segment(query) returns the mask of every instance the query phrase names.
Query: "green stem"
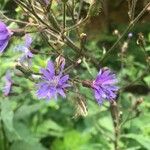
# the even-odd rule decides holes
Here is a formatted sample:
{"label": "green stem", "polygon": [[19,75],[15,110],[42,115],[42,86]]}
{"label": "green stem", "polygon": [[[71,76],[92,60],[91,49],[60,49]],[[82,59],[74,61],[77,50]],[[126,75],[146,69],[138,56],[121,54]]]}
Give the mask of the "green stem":
{"label": "green stem", "polygon": [[120,124],[119,126],[120,122],[119,119],[120,121],[119,112],[119,107],[117,102],[114,102],[110,104],[110,110],[113,122],[114,128],[114,133],[115,137],[114,144],[114,148],[115,150],[119,150],[119,146],[120,132]]}

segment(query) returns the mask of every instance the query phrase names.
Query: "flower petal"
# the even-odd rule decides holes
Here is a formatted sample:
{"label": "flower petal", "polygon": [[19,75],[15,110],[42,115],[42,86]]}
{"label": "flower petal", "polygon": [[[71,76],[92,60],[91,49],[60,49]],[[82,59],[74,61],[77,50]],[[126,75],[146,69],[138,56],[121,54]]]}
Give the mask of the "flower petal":
{"label": "flower petal", "polygon": [[53,78],[53,76],[51,76],[50,72],[48,72],[50,71],[42,68],[41,67],[40,72],[43,74],[42,79],[47,80],[49,80]]}
{"label": "flower petal", "polygon": [[53,76],[55,75],[54,63],[53,65],[52,61],[48,61],[47,69],[52,77]]}
{"label": "flower petal", "polygon": [[64,99],[66,96],[66,94],[65,94],[63,89],[57,89],[57,91]]}
{"label": "flower petal", "polygon": [[0,41],[0,53],[2,53],[4,51],[8,44],[8,40],[4,41],[2,44]]}
{"label": "flower petal", "polygon": [[32,41],[32,37],[28,34],[26,34],[25,37],[25,45],[28,49],[31,45]]}
{"label": "flower petal", "polygon": [[59,85],[61,85],[68,81],[69,77],[69,75],[64,75],[66,76],[61,77],[59,81]]}
{"label": "flower petal", "polygon": [[49,91],[49,88],[47,83],[41,83],[38,85],[40,85],[38,90],[37,93],[38,98],[46,98]]}

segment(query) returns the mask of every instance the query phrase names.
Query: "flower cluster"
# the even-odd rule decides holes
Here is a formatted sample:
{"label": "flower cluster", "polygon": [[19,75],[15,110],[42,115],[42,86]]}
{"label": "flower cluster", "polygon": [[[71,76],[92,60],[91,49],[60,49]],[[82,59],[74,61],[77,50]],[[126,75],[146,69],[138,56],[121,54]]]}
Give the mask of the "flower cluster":
{"label": "flower cluster", "polygon": [[10,38],[12,34],[12,33],[3,22],[0,21],[0,53],[2,53],[4,51],[8,44]]}
{"label": "flower cluster", "polygon": [[[37,91],[37,96],[39,99],[43,99],[43,98],[48,100],[54,98],[52,99],[57,99],[58,95],[62,96],[64,99],[66,96],[66,88],[70,87],[70,84],[68,83],[69,79],[69,75],[68,74],[64,75],[65,60],[63,57],[59,56],[56,60],[56,64],[54,65],[52,61],[48,61],[47,67],[41,69],[41,80],[37,85],[38,90]],[[116,99],[117,93],[118,89],[119,90],[118,86],[116,86],[117,81],[118,82],[115,74],[111,72],[108,68],[101,68],[99,72],[95,79],[93,81],[89,81],[87,84],[89,88],[93,89],[95,98],[99,104],[102,104],[104,100],[112,101]],[[23,55],[20,60],[21,64],[23,64],[25,60],[26,61],[30,61],[33,56],[32,51],[31,53],[30,48],[32,43],[32,39],[30,35],[26,33],[25,37],[25,41],[24,44],[17,47],[17,49],[23,53]],[[11,32],[3,22],[0,22],[0,52],[3,52],[7,45],[9,40],[12,34]],[[7,72],[5,77],[6,81],[5,86],[3,91],[5,96],[8,96],[11,90],[13,82],[12,80],[9,72]],[[49,1],[45,0],[46,5]]]}

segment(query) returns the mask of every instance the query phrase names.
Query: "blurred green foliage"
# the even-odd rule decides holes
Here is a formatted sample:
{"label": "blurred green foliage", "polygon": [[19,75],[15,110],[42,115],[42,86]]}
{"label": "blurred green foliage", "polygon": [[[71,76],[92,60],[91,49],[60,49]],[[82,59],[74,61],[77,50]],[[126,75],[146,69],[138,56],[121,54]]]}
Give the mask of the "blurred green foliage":
{"label": "blurred green foliage", "polygon": [[[2,89],[4,85],[4,77],[5,73],[8,69],[17,72],[14,68],[16,61],[21,54],[15,51],[14,50],[18,43],[23,42],[23,38],[14,37],[11,41],[11,43],[4,54],[0,58],[0,79],[1,77],[0,87],[0,150],[101,150],[113,150],[114,132],[112,120],[109,110],[109,103],[105,103],[104,106],[99,106],[94,99],[92,93],[88,89],[81,87],[80,88],[81,93],[86,95],[89,99],[86,99],[88,107],[88,115],[85,117],[74,118],[75,112],[74,100],[73,99],[72,92],[70,92],[66,100],[59,99],[58,101],[48,101],[38,100],[35,95],[36,89],[35,85],[26,78],[12,74],[14,82],[22,86],[13,88],[12,95],[9,97],[4,97],[2,93]],[[125,91],[120,95],[119,102],[121,104],[122,118],[123,120],[127,117],[131,106],[138,98],[143,97],[144,101],[139,107],[140,115],[126,123],[121,129],[120,145],[122,150],[150,150],[150,123],[149,119],[150,113],[150,104],[149,100],[150,92],[150,75],[146,74],[142,80],[137,80],[136,84]],[[147,22],[143,25],[138,25],[138,28],[133,29],[133,37],[129,42],[128,48],[124,58],[122,58],[117,56],[115,52],[108,58],[106,65],[116,71],[120,83],[120,87],[124,87],[140,77],[143,72],[147,69],[146,63],[142,49],[136,44],[137,36],[137,32],[144,32],[146,43],[146,49],[149,54],[150,48],[150,30]],[[102,47],[102,43],[106,43],[113,44],[116,39],[115,35],[102,33],[93,40],[89,40],[86,45],[95,58],[100,58],[105,51]],[[91,76],[87,70],[87,64],[93,77],[97,74],[96,68],[87,62],[82,64],[82,69],[77,70],[81,79],[91,78]],[[38,72],[40,68],[45,66],[48,59],[46,56],[41,55],[33,59],[33,65],[32,69],[36,72]],[[41,39],[38,33],[32,35],[34,40],[33,45],[37,48],[43,51],[48,51],[47,45]],[[0,0],[0,6],[4,11],[7,5],[11,4],[11,0]],[[16,10],[16,15],[12,18],[22,18],[19,7]],[[125,27],[119,24],[117,29],[121,30]],[[16,26],[16,23],[11,23],[11,26]],[[76,75],[76,70],[73,70],[74,75]],[[126,36],[124,40],[125,42],[128,38]],[[68,50],[68,56],[71,51]]]}

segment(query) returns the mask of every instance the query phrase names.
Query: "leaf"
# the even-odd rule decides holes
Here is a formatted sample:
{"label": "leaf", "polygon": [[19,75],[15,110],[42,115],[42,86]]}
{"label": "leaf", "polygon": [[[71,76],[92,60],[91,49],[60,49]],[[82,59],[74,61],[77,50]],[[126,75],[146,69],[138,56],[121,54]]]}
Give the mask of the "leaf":
{"label": "leaf", "polygon": [[29,127],[25,124],[21,122],[17,121],[14,123],[15,130],[16,129],[19,136],[20,136],[20,140],[25,141],[23,142],[31,143],[29,144],[35,143],[39,141],[40,140],[36,137],[35,136],[31,131]]}
{"label": "leaf", "polygon": [[27,105],[23,105],[16,111],[15,115],[15,119],[23,119],[30,116],[32,114],[38,111],[42,108],[43,108],[44,105],[45,107],[44,103],[37,103],[39,104]]}
{"label": "leaf", "polygon": [[150,139],[147,137],[142,135],[136,134],[129,134],[125,135],[120,136],[124,138],[129,138],[135,140],[139,143],[145,148],[148,150],[150,150]]}
{"label": "leaf", "polygon": [[84,133],[82,134],[79,132],[75,130],[71,130],[71,131],[65,133],[64,136],[63,140],[59,139],[57,139],[53,142],[52,146],[52,150],[57,150],[55,149],[60,150],[85,150],[85,145],[86,147],[90,138],[90,135],[86,133],[84,135]]}
{"label": "leaf", "polygon": [[31,143],[33,144],[29,143],[28,143],[24,141],[18,141],[14,143],[13,143],[11,147],[10,146],[10,150],[46,150],[46,148],[45,148],[39,143]]}
{"label": "leaf", "polygon": [[144,81],[146,82],[149,87],[150,85],[150,76],[146,76],[148,77],[144,77]]}
{"label": "leaf", "polygon": [[89,16],[93,16],[97,15],[101,12],[102,8],[102,0],[91,0],[88,14]]}
{"label": "leaf", "polygon": [[1,118],[3,122],[5,131],[7,136],[9,140],[10,141],[11,141],[15,140],[19,138],[19,136],[15,130],[14,128],[13,121],[14,114],[12,109],[11,107],[11,103],[10,101],[5,99],[5,102],[3,99],[1,102]]}
{"label": "leaf", "polygon": [[49,119],[50,120],[47,120],[43,122],[42,121],[42,125],[41,123],[37,128],[37,133],[41,135],[39,136],[51,135],[60,137],[60,135],[61,137],[63,133],[61,132],[63,132],[63,128],[55,122],[54,121]]}

